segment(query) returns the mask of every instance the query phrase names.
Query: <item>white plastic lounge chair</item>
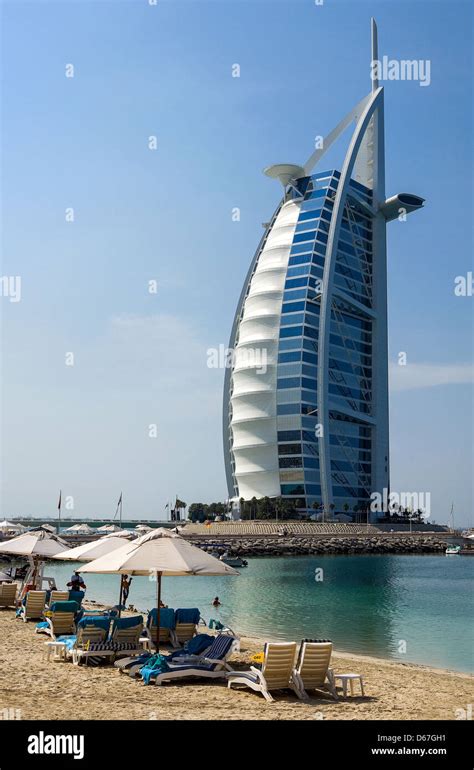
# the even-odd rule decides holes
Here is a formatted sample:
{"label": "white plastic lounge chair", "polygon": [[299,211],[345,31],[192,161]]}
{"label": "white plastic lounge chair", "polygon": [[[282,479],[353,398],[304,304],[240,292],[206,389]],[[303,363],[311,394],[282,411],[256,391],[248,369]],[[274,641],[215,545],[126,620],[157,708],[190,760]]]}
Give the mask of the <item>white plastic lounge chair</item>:
{"label": "white plastic lounge chair", "polygon": [[0,607],[16,607],[16,598],[18,587],[18,583],[0,583]]}
{"label": "white plastic lounge chair", "polygon": [[18,616],[25,622],[30,619],[38,619],[42,618],[45,607],[46,597],[46,591],[31,590],[27,593],[25,602],[21,607],[19,611]]}
{"label": "white plastic lounge chair", "polygon": [[50,605],[50,609],[44,612],[45,620],[37,625],[35,629],[35,633],[45,633],[50,635],[54,641],[60,635],[70,635],[75,634],[76,629],[75,624],[75,616],[79,608],[77,603],[72,601],[56,601]]}
{"label": "white plastic lounge chair", "polygon": [[205,656],[184,656],[168,664],[169,670],[158,674],[153,677],[155,685],[161,686],[163,682],[192,677],[196,677],[212,679],[219,678],[225,678],[227,672],[233,671],[227,661],[234,649],[234,638],[228,635],[219,635],[215,639],[212,645],[206,652]]}
{"label": "white plastic lounge chair", "polygon": [[308,699],[307,690],[324,689],[329,691],[334,699],[337,700],[337,694],[333,671],[329,667],[333,646],[331,642],[302,642],[297,666],[293,671],[292,679],[300,697],[304,699]]}
{"label": "white plastic lounge chair", "polygon": [[266,642],[264,646],[264,661],[261,670],[251,665],[250,671],[237,671],[227,674],[228,688],[235,684],[245,685],[262,694],[267,701],[274,701],[269,690],[292,689],[300,698],[302,697],[292,680],[292,675],[295,665],[297,650],[297,642],[273,643]]}

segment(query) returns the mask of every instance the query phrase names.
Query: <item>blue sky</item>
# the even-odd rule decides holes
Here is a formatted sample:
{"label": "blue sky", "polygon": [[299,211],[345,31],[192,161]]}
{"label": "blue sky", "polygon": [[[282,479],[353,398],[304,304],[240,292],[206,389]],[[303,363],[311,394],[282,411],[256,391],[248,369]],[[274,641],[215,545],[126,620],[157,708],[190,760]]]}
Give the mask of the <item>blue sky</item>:
{"label": "blue sky", "polygon": [[[426,209],[388,228],[392,487],[400,491],[430,491],[433,519],[444,522],[454,501],[456,523],[472,525],[472,297],[455,297],[454,279],[472,269],[472,119],[472,3],[350,2],[299,0],[228,2],[98,2],[3,2],[2,275],[22,276],[20,303],[2,297],[3,343],[2,514],[54,514],[58,488],[74,499],[74,516],[110,516],[122,488],[126,516],[157,518],[175,493],[188,502],[226,497],[221,436],[223,370],[207,368],[207,348],[227,344],[235,306],[251,257],[280,195],[278,185],[262,175],[262,168],[275,162],[304,162],[313,149],[315,135],[325,135],[369,89],[369,16],[378,18],[380,57],[431,60],[431,85],[405,81],[386,82],[386,195],[404,190],[426,197]],[[329,155],[323,166],[340,165],[343,145]],[[396,363],[399,351],[407,352],[408,365],[402,369]],[[148,136],[157,136],[157,151],[148,149]],[[64,221],[67,207],[74,207],[74,222]],[[74,78],[65,78],[65,65],[74,64]],[[148,281],[157,280],[157,294],[148,293]],[[241,208],[240,222],[232,221],[232,208]],[[67,352],[74,353],[74,366],[64,365]],[[241,65],[240,78],[231,77],[234,63]],[[156,425],[156,439],[149,436],[149,425]]]}

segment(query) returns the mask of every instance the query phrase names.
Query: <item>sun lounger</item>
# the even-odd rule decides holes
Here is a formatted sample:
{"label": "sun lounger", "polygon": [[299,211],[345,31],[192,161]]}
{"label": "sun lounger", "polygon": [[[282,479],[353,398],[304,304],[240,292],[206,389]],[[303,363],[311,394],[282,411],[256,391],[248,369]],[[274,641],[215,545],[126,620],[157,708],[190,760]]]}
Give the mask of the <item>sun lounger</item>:
{"label": "sun lounger", "polygon": [[74,634],[76,629],[75,622],[75,616],[79,608],[76,602],[72,601],[56,601],[50,605],[50,609],[44,612],[45,621],[36,624],[35,633],[44,633],[49,634],[54,641],[60,635],[70,635]]}
{"label": "sun lounger", "polygon": [[0,583],[0,607],[6,608],[9,607],[16,607],[16,598],[18,587],[18,583]]}
{"label": "sun lounger", "polygon": [[193,637],[197,632],[197,628],[200,618],[200,611],[196,608],[182,608],[175,611],[175,627],[174,631],[176,643],[182,645]]}
{"label": "sun lounger", "polygon": [[51,605],[57,601],[67,601],[70,599],[69,595],[70,591],[51,590],[49,600],[49,605]]}
{"label": "sun lounger", "polygon": [[[132,656],[144,651],[138,642],[143,631],[143,619],[142,615],[129,617],[112,619],[113,626],[110,638],[105,638],[98,641],[89,641],[80,650],[76,644],[73,654],[73,662],[80,662],[83,658],[86,663],[90,659],[96,662],[100,659],[108,658],[113,659],[120,656]],[[100,625],[100,621],[110,622],[110,618],[89,617],[85,615],[78,624],[92,620]]]}
{"label": "sun lounger", "polygon": [[262,694],[267,701],[274,701],[269,690],[292,689],[300,697],[302,697],[292,681],[292,675],[295,665],[297,650],[297,642],[273,643],[266,642],[264,648],[264,660],[261,670],[253,666],[247,671],[237,671],[227,674],[228,688],[235,684],[244,685]]}
{"label": "sun lounger", "polygon": [[[185,643],[184,647],[174,651],[166,656],[165,660],[168,662],[178,663],[186,657],[205,657],[210,648],[215,640],[215,637],[208,634],[198,634]],[[139,675],[140,670],[148,661],[152,656],[151,652],[147,651],[141,654],[130,657],[124,658],[114,663],[121,673],[126,673],[133,678]]]}
{"label": "sun lounger", "polygon": [[60,637],[57,641],[63,641],[67,649],[67,657],[72,658],[73,664],[78,665],[84,659],[88,662],[88,654],[90,651],[90,646],[103,643],[107,639],[110,629],[110,618],[97,616],[85,616],[78,621],[76,635],[67,637]]}
{"label": "sun lounger", "polygon": [[46,597],[46,591],[40,591],[32,590],[27,593],[23,603],[17,613],[17,617],[21,618],[25,622],[30,619],[38,619],[42,618],[45,607]]}
{"label": "sun lounger", "polygon": [[307,693],[308,690],[320,689],[327,690],[331,693],[332,697],[337,700],[337,695],[333,672],[329,665],[333,647],[331,642],[302,642],[297,666],[293,672],[292,680],[298,691],[299,697],[306,699],[309,697]]}
{"label": "sun lounger", "polygon": [[[177,641],[175,635],[175,611],[171,608],[161,608],[160,613],[160,644],[172,643],[175,646],[177,646]],[[157,609],[155,608],[149,612],[144,633],[144,637],[150,640],[151,644],[155,646],[157,629]]]}
{"label": "sun lounger", "polygon": [[204,655],[187,655],[174,659],[169,656],[164,660],[164,665],[155,672],[147,663],[140,673],[146,685],[153,682],[159,686],[164,682],[191,677],[212,678],[224,678],[227,671],[233,671],[227,661],[233,650],[234,638],[227,635],[220,635],[215,637],[214,641]]}
{"label": "sun lounger", "polygon": [[82,602],[83,598],[84,600],[85,593],[84,591],[80,591],[70,590],[69,593],[69,597],[68,597],[70,601],[76,601],[79,606],[80,608],[82,604]]}

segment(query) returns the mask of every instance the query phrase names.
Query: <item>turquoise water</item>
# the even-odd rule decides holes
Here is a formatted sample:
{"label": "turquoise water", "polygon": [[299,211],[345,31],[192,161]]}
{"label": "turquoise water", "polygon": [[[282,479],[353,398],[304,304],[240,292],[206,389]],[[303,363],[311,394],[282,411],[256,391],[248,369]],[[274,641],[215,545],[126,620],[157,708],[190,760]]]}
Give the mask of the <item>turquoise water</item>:
{"label": "turquoise water", "polygon": [[[224,621],[241,634],[281,640],[300,640],[305,637],[331,639],[339,650],[473,672],[474,633],[473,628],[473,582],[474,558],[463,557],[396,555],[382,556],[328,555],[324,556],[249,559],[249,566],[242,569],[239,577],[212,578],[208,577],[164,578],[162,592],[165,603],[173,607],[198,606],[205,620],[214,617]],[[119,575],[90,575],[85,576],[88,598],[111,604],[118,603]],[[128,601],[142,611],[155,605],[156,582],[137,577],[133,579]],[[58,588],[64,587],[76,565],[53,564],[46,567],[45,574],[56,577]],[[217,594],[223,605],[216,611],[210,604]],[[323,569],[322,581],[315,581],[315,569]]]}

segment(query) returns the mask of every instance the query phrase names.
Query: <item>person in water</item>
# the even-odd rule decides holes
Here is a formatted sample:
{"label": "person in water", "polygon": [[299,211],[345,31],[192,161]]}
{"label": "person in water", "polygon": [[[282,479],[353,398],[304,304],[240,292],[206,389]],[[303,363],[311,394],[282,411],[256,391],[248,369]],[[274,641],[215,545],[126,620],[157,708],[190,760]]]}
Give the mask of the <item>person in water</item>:
{"label": "person in water", "polygon": [[218,608],[221,604],[221,603],[218,596],[216,596],[213,601],[212,604],[213,607]]}

